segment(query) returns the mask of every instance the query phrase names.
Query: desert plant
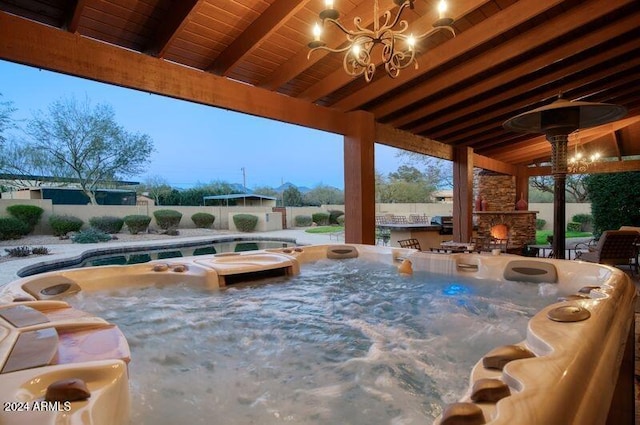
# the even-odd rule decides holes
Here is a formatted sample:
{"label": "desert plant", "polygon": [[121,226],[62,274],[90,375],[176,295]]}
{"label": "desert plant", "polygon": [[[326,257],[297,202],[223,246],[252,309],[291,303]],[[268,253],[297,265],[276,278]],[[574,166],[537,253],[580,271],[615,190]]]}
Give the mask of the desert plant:
{"label": "desert plant", "polygon": [[337,218],[342,215],[344,215],[344,211],[338,210],[329,210],[329,224],[338,224]]}
{"label": "desert plant", "polygon": [[535,223],[536,229],[537,230],[542,230],[544,227],[546,223],[546,220],[537,218],[539,219],[536,219],[536,225]]}
{"label": "desert plant", "polygon": [[177,228],[179,224],[183,214],[175,210],[166,209],[164,210],[158,210],[153,212],[157,224],[161,229],[165,230]]}
{"label": "desert plant", "polygon": [[23,236],[29,233],[29,226],[24,222],[14,217],[4,217],[0,219],[0,240],[20,239]]}
{"label": "desert plant", "polygon": [[9,248],[5,249],[9,256],[14,257],[25,257],[30,256],[32,252],[30,247],[26,246],[18,246],[20,247]]}
{"label": "desert plant", "polygon": [[113,234],[120,232],[124,224],[124,220],[122,218],[111,216],[102,216],[98,217],[93,217],[89,219],[90,226],[96,229],[106,233]]}
{"label": "desert plant", "polygon": [[43,246],[38,246],[40,247],[35,247],[31,250],[32,254],[37,255],[47,255],[49,254],[49,250],[48,248]]}
{"label": "desert plant", "polygon": [[52,215],[49,219],[49,223],[53,230],[53,234],[56,236],[64,236],[71,232],[79,231],[82,227],[84,223],[81,219],[74,216],[66,215]]}
{"label": "desert plant", "polygon": [[31,205],[12,205],[6,208],[10,215],[26,223],[29,227],[29,231],[28,233],[32,232],[35,227],[38,223],[44,211],[43,209],[37,206]]}
{"label": "desert plant", "polygon": [[73,235],[70,239],[75,243],[90,243],[105,242],[111,240],[112,238],[109,234],[92,227],[81,231]]}
{"label": "desert plant", "polygon": [[329,213],[321,212],[316,213],[312,214],[312,220],[319,226],[324,226],[329,225],[329,221],[330,217]]}
{"label": "desert plant", "polygon": [[129,230],[130,234],[135,234],[146,231],[150,222],[151,222],[151,217],[144,215],[128,215],[123,218],[124,222]]}
{"label": "desert plant", "polygon": [[213,224],[215,220],[215,216],[211,214],[202,212],[199,212],[192,215],[191,218],[197,228],[210,228]]}
{"label": "desert plant", "polygon": [[254,215],[248,214],[237,214],[233,216],[233,221],[237,229],[242,232],[250,232],[254,230],[256,226],[258,221],[258,217]]}
{"label": "desert plant", "polygon": [[313,221],[312,217],[308,215],[298,215],[294,217],[294,223],[296,227],[308,227],[312,225]]}
{"label": "desert plant", "polygon": [[345,218],[344,213],[336,218],[336,223],[341,226],[344,226]]}

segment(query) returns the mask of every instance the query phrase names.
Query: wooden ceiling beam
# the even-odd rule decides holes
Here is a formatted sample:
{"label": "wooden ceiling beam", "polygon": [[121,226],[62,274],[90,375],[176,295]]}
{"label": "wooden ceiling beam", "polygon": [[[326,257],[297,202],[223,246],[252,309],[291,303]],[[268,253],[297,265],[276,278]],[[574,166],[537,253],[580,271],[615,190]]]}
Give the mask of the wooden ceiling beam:
{"label": "wooden ceiling beam", "polygon": [[393,147],[434,157],[447,160],[453,160],[453,150],[452,146],[426,138],[401,130],[392,127],[384,124],[376,123],[376,142],[382,144]]}
{"label": "wooden ceiling beam", "polygon": [[[317,51],[309,56],[309,50],[306,46],[293,57],[285,62],[275,70],[265,79],[257,85],[261,87],[270,90],[276,90],[315,64],[329,53],[325,51]],[[353,22],[354,18],[359,17],[363,19],[361,25],[366,26],[370,25],[373,21],[373,13],[372,4],[368,2],[361,2],[353,11],[340,19],[344,22]],[[344,34],[336,29],[329,35],[325,35],[324,40],[327,47],[333,48],[337,48],[345,42]],[[379,0],[379,6],[381,11],[391,10],[396,6],[392,0]],[[311,26],[309,29],[309,41],[312,39]]]}
{"label": "wooden ceiling beam", "polygon": [[259,46],[268,37],[280,29],[285,23],[306,6],[309,0],[276,0],[239,36],[208,66],[206,70],[215,74],[227,76],[233,67],[243,58]]}
{"label": "wooden ceiling beam", "polygon": [[[414,108],[410,111],[387,123],[399,128],[407,125],[419,119],[424,120],[426,124],[415,126],[411,130],[420,133],[471,113],[485,107],[490,107],[498,103],[544,84],[582,71],[595,63],[610,60],[638,48],[638,40],[632,40],[610,49],[604,49],[596,55],[589,55],[570,65],[550,73],[526,80],[514,87],[504,91],[497,91],[496,89],[530,74],[534,74],[541,69],[549,65],[570,58],[601,44],[603,40],[620,35],[636,28],[640,14],[636,14],[620,22],[613,28],[603,27],[542,54],[519,63],[515,66],[472,85],[455,92],[448,96],[442,96],[422,107]],[[467,100],[471,98],[479,99],[466,106],[455,108],[453,114],[448,114],[431,119],[429,115]],[[385,112],[384,106],[379,106],[371,110],[375,115],[385,121],[380,115]],[[495,90],[496,94],[488,96],[482,94]]]}
{"label": "wooden ceiling beam", "polygon": [[[640,171],[640,160],[624,160],[622,161],[600,161],[589,166],[588,174],[607,173],[613,173],[635,171]],[[550,166],[541,166],[539,167],[526,167],[528,177],[552,175]],[[580,174],[578,173],[567,173],[570,174]]]}
{"label": "wooden ceiling beam", "polygon": [[623,153],[622,138],[620,132],[620,130],[617,130],[611,133],[613,146],[617,154],[618,160],[622,160]]}
{"label": "wooden ceiling beam", "polygon": [[[429,133],[431,137],[457,145],[466,146],[473,146],[481,143],[489,138],[487,133],[483,139],[472,137],[479,132],[483,132],[496,128],[495,119],[507,119],[511,115],[515,115],[540,105],[540,99],[546,99],[556,97],[559,90],[557,86],[552,86],[541,92],[531,92],[525,99],[513,103],[512,105],[494,108],[486,108],[488,112],[481,115],[476,112],[479,117],[476,121],[461,119],[459,124],[451,126],[437,132]],[[567,94],[567,98],[574,100],[592,94],[594,83],[600,80],[611,80],[613,84],[608,89],[616,87],[627,86],[637,80],[638,75],[630,75],[623,78],[614,78],[615,75],[640,65],[640,56],[628,62],[623,62],[594,74],[570,82],[571,86],[565,86],[563,92]]]}
{"label": "wooden ceiling beam", "polygon": [[78,30],[80,19],[87,2],[87,0],[78,0],[75,5],[72,9],[66,22],[66,30],[71,33],[76,33]]}
{"label": "wooden ceiling beam", "polygon": [[149,53],[162,59],[178,35],[190,20],[190,16],[197,11],[200,6],[205,3],[205,0],[181,0],[172,2],[170,7],[166,13],[163,21],[159,23],[158,27],[154,36],[150,41],[149,45],[146,50]]}
{"label": "wooden ceiling beam", "polygon": [[135,52],[57,29],[0,11],[0,58],[11,61],[102,82],[231,110],[344,135],[348,124],[344,113],[285,96],[157,58]]}
{"label": "wooden ceiling beam", "polygon": [[[510,6],[458,35],[454,38],[428,51],[417,59],[419,69],[411,72],[402,72],[396,79],[384,78],[369,83],[365,88],[346,97],[337,102],[332,106],[345,111],[354,110],[371,101],[450,61],[459,56],[469,52],[523,23],[541,14],[563,2],[558,0],[540,0],[533,2],[518,2]],[[416,102],[407,94],[401,94],[398,101],[399,106]],[[408,91],[412,93],[418,93],[417,99],[422,98],[417,89]],[[446,86],[450,85],[447,79]],[[395,103],[395,97],[391,101]]]}
{"label": "wooden ceiling beam", "polygon": [[[337,90],[353,81],[354,77],[346,73],[342,67],[340,67],[329,75],[305,90],[298,97],[313,102]],[[460,19],[471,11],[475,10],[485,4],[487,0],[460,0],[456,2],[456,10],[460,12],[453,19]],[[424,15],[419,18],[410,24],[410,28],[431,28],[433,23],[437,19],[432,15]],[[377,67],[382,64],[382,57],[374,57],[374,62]],[[406,70],[412,73],[413,69],[411,67]],[[344,35],[340,34],[343,42],[344,42]],[[380,69],[379,72],[384,72]]]}
{"label": "wooden ceiling beam", "polygon": [[518,167],[515,165],[474,153],[473,158],[473,163],[474,167],[480,168],[491,171],[497,172],[514,176],[518,174]]}

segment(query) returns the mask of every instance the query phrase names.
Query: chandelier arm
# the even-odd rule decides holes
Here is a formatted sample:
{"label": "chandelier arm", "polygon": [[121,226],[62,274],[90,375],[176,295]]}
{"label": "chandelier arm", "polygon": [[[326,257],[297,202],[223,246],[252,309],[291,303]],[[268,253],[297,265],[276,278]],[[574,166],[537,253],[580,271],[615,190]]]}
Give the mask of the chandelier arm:
{"label": "chandelier arm", "polygon": [[320,46],[312,48],[308,53],[307,58],[308,59],[309,59],[312,53],[317,50],[324,50],[333,53],[341,53],[351,49],[351,45],[342,48],[336,49],[335,49],[325,46]]}
{"label": "chandelier arm", "polygon": [[331,22],[337,27],[345,34],[348,36],[355,37],[363,34],[361,33],[372,34],[374,33],[366,28],[361,28],[356,22],[356,20],[361,20],[357,16],[354,20],[354,25],[359,29],[356,31],[350,30],[343,26],[343,25],[340,21],[329,18],[325,19],[325,21]]}
{"label": "chandelier arm", "polygon": [[[388,17],[382,29],[393,28],[400,20],[402,14],[405,8],[409,6],[409,2],[404,2],[400,7],[398,13],[395,18],[392,24],[388,25],[387,26],[388,21]],[[405,31],[408,26],[407,21],[403,20],[405,28],[400,31]],[[389,18],[390,16],[390,11],[388,11],[384,14],[389,14]]]}

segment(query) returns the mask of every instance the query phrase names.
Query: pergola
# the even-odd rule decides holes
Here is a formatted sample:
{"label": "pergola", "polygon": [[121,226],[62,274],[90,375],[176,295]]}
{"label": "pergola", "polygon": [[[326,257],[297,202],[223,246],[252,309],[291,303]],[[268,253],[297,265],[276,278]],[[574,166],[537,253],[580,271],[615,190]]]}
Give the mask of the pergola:
{"label": "pergola", "polygon": [[[595,148],[612,160],[595,165],[590,172],[612,172],[640,170],[640,161],[628,157],[640,154],[640,3],[636,0],[449,0],[449,10],[457,36],[439,32],[418,47],[418,69],[405,68],[395,80],[379,70],[371,83],[344,73],[341,55],[316,51],[307,59],[312,28],[324,6],[322,0],[4,0],[0,0],[0,58],[7,60],[108,83],[250,114],[344,135],[346,242],[374,244],[374,143],[379,143],[454,161],[454,239],[468,241],[472,231],[472,181],[474,167],[516,176],[517,193],[527,193],[529,176],[549,174],[550,145],[542,136],[511,133],[502,128],[502,122],[517,114],[551,102],[562,90],[565,98],[621,104],[630,111],[625,119],[583,131],[569,142],[569,150],[577,143]],[[372,0],[335,0],[346,27],[359,15],[364,26],[373,24]],[[427,28],[436,18],[436,0],[417,0],[405,16],[411,28]],[[326,34],[325,40],[330,47],[339,47],[346,41],[337,30]],[[379,0],[381,11],[398,8],[392,0]]]}

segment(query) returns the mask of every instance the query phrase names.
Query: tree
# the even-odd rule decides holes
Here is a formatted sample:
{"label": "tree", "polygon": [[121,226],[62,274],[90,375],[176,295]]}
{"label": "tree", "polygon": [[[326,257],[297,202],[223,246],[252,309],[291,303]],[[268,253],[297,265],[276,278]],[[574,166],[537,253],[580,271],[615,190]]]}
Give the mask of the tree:
{"label": "tree", "polygon": [[401,180],[412,183],[421,183],[425,181],[425,177],[423,173],[415,167],[406,165],[401,165],[396,172],[392,172],[388,174],[389,179],[396,180]]}
{"label": "tree", "polygon": [[453,188],[453,170],[451,161],[449,161],[429,156],[414,152],[401,150],[397,155],[405,164],[411,164],[424,169],[423,176],[429,183],[439,189],[449,189]]}
{"label": "tree", "polygon": [[[588,193],[584,184],[585,178],[589,175],[577,174],[568,174],[566,178],[565,196],[567,202],[571,202],[584,203],[589,201]],[[552,176],[536,176],[530,179],[530,186],[542,192],[553,194],[554,192],[554,181]]]}
{"label": "tree", "polygon": [[284,190],[283,195],[283,200],[284,206],[292,206],[297,207],[303,205],[303,198],[301,192],[297,188],[293,186],[289,186],[288,188]]}
{"label": "tree", "polygon": [[[6,140],[4,133],[7,130],[14,127],[14,121],[12,115],[16,110],[11,101],[0,101],[0,148]],[[0,98],[3,96],[0,94]]]}
{"label": "tree", "polygon": [[134,175],[142,172],[153,150],[153,143],[148,135],[128,132],[116,122],[114,110],[106,104],[99,104],[93,107],[88,100],[80,102],[72,98],[58,100],[49,106],[48,113],[39,112],[28,123],[26,132],[32,139],[29,148],[40,151],[46,156],[50,164],[57,168],[63,177],[77,178],[82,190],[89,198],[92,204],[96,204],[94,191],[98,188],[99,183]]}
{"label": "tree", "polygon": [[594,220],[594,233],[599,234],[606,230],[618,229],[621,225],[640,226],[640,197],[635,195],[640,192],[640,172],[626,172],[622,173],[592,174],[585,179],[585,184],[591,200],[591,207]]}
{"label": "tree", "polygon": [[165,198],[169,196],[172,192],[172,188],[169,184],[166,179],[160,176],[155,175],[149,177],[145,180],[144,184],[139,187],[139,192],[146,192],[148,196],[154,199],[156,205],[162,205],[161,198]]}
{"label": "tree", "polygon": [[318,185],[304,195],[303,199],[305,204],[319,206],[324,204],[335,205],[344,205],[344,192],[337,188],[325,185]]}
{"label": "tree", "polygon": [[281,194],[274,189],[270,187],[265,186],[263,187],[257,187],[253,189],[253,193],[255,194],[277,198],[281,198]]}

